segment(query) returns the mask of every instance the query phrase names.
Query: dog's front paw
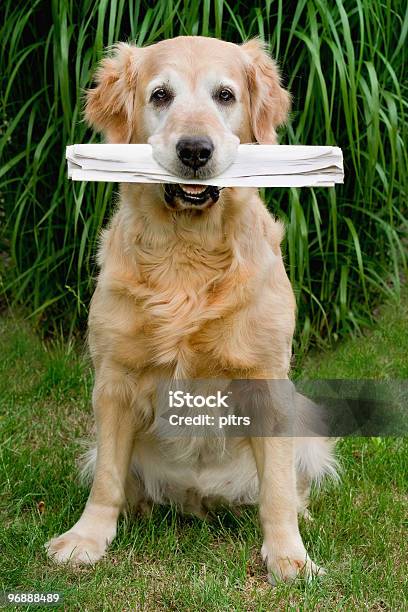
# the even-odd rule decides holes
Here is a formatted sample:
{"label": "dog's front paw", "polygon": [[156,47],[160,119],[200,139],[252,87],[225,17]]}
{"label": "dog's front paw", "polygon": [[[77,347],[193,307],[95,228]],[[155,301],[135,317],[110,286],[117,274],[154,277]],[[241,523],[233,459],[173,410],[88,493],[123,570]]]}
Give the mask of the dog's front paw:
{"label": "dog's front paw", "polygon": [[60,536],[52,539],[44,545],[48,555],[55,563],[68,563],[76,565],[83,564],[95,564],[104,554],[108,545],[106,541],[98,541],[92,538],[82,536],[74,531],[68,531]]}
{"label": "dog's front paw", "polygon": [[262,557],[267,566],[268,572],[268,581],[273,585],[280,581],[289,581],[293,580],[299,576],[303,577],[309,581],[315,577],[325,575],[325,570],[313,562],[307,554],[306,550],[302,547],[292,550],[284,551],[286,550],[272,552],[273,548],[264,543],[261,550]]}

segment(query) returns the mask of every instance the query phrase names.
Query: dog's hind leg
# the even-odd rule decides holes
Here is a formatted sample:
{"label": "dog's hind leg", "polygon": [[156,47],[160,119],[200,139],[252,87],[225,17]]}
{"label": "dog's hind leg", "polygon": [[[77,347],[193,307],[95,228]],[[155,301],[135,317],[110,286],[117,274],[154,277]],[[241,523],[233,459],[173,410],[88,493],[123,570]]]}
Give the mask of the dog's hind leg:
{"label": "dog's hind leg", "polygon": [[296,484],[298,500],[297,510],[299,515],[300,516],[307,520],[311,520],[312,518],[308,510],[310,493],[311,485],[311,480],[306,474],[302,473],[297,473],[296,478]]}

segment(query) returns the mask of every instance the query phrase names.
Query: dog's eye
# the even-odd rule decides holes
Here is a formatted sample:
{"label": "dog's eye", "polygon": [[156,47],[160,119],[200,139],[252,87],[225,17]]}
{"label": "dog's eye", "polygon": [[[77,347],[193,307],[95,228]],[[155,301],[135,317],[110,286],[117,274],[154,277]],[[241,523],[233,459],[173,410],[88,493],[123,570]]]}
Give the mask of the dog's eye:
{"label": "dog's eye", "polygon": [[165,104],[169,102],[170,102],[173,97],[172,93],[167,89],[163,87],[161,87],[154,90],[151,95],[150,100],[151,101],[157,104]]}
{"label": "dog's eye", "polygon": [[232,102],[235,98],[234,94],[233,93],[230,89],[226,88],[221,88],[216,94],[216,98],[219,102],[224,103]]}

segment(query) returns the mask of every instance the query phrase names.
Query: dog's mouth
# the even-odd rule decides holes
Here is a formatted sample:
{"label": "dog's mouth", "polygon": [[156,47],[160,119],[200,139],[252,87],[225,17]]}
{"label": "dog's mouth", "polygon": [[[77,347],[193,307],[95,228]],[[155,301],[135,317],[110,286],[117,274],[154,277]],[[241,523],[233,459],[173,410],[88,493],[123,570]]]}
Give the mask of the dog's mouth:
{"label": "dog's mouth", "polygon": [[219,199],[220,193],[220,189],[215,186],[210,186],[194,184],[173,184],[169,183],[165,184],[164,191],[165,200],[168,206],[174,209],[178,207],[182,209],[191,208],[202,209],[215,203]]}

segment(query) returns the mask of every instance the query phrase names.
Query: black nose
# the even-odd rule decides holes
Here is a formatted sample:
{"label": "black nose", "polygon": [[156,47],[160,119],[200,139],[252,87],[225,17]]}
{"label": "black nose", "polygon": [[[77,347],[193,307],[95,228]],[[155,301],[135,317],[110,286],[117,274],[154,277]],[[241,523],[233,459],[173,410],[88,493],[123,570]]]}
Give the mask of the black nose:
{"label": "black nose", "polygon": [[205,165],[211,157],[214,149],[214,146],[210,138],[206,137],[183,137],[178,142],[176,146],[176,151],[179,158],[185,165],[195,170]]}

